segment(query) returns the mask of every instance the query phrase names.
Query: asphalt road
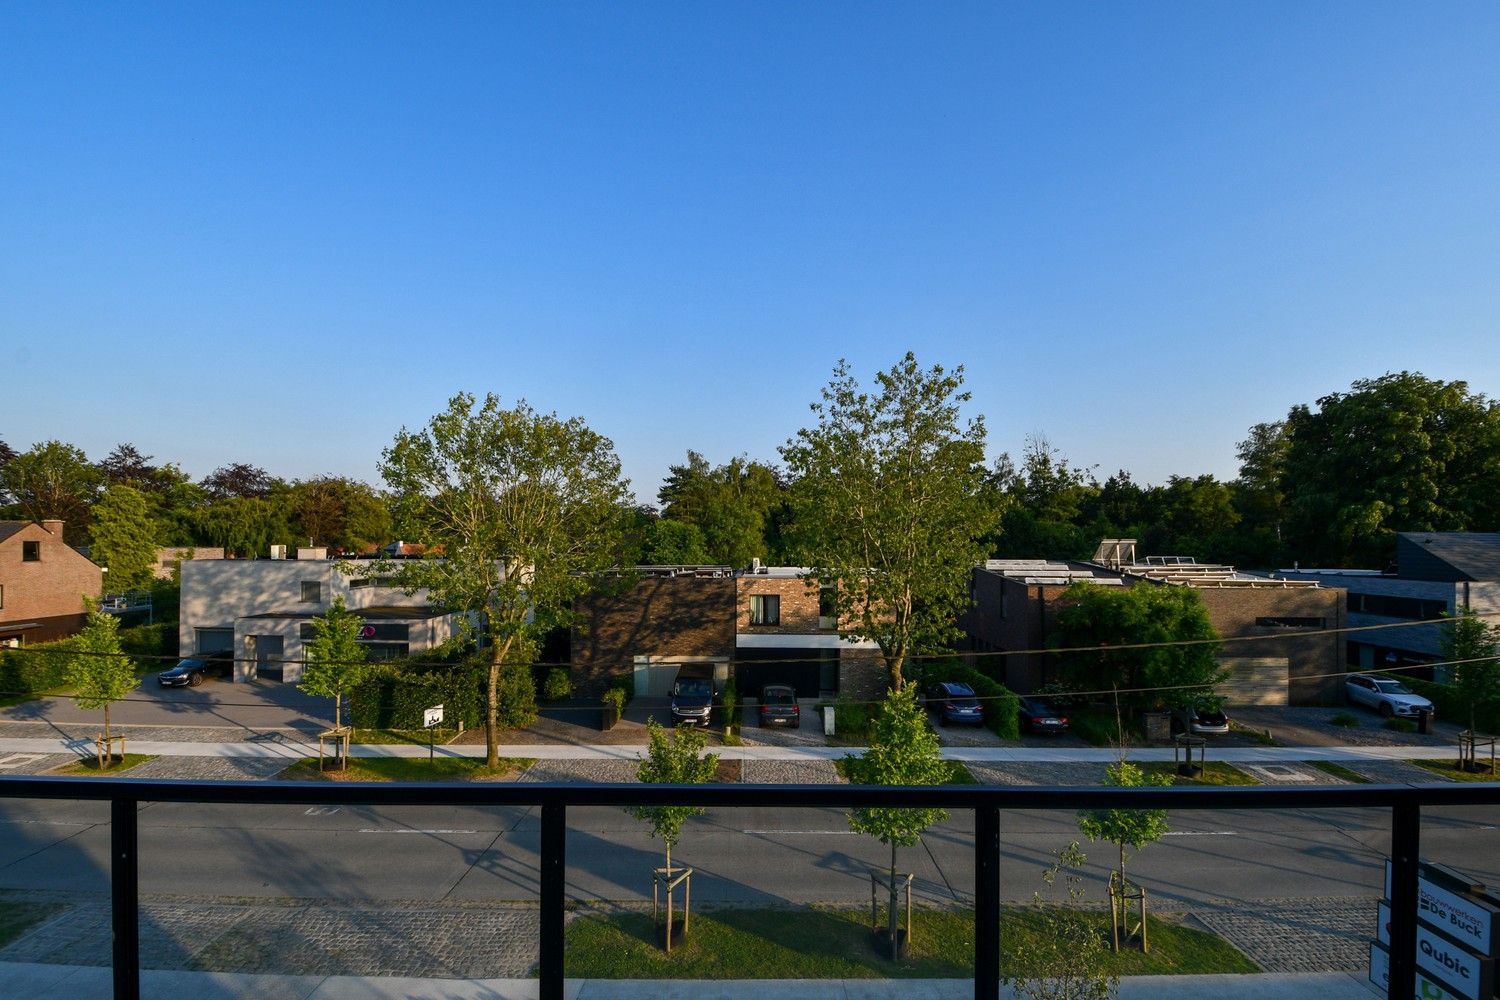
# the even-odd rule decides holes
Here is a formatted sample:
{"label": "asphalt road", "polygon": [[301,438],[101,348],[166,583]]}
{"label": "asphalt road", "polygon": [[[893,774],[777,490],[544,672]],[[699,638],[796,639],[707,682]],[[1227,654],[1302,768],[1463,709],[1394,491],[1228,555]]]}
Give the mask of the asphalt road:
{"label": "asphalt road", "polygon": [[[215,806],[159,803],[143,805],[140,817],[141,891],[174,895],[456,901],[535,900],[537,892],[538,815],[530,809]],[[1131,866],[1158,905],[1217,901],[1377,895],[1388,841],[1388,815],[1379,810],[1175,812],[1170,836],[1143,851]],[[697,868],[693,891],[699,901],[772,904],[868,899],[868,868],[886,864],[888,850],[870,838],[853,834],[837,810],[720,809],[689,823],[673,859]],[[0,888],[105,891],[110,827],[105,804],[14,801],[0,803]],[[576,899],[638,900],[649,897],[649,870],[661,862],[660,843],[624,811],[580,808],[569,812],[568,890]],[[1455,866],[1491,884],[1500,884],[1500,809],[1435,810],[1423,820],[1423,856]],[[1048,853],[1079,837],[1072,814],[1026,813],[1002,817],[1002,891],[1009,901],[1030,899]],[[921,847],[901,851],[901,866],[916,873],[919,893],[932,900],[968,900],[972,885],[971,818],[961,813],[929,831]],[[1085,843],[1095,881],[1113,860],[1112,845]]]}

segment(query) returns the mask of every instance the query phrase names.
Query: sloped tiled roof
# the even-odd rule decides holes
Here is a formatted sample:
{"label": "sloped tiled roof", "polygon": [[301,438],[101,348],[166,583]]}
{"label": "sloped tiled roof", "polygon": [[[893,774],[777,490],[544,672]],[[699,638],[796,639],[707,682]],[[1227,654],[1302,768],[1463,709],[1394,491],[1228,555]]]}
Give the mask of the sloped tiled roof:
{"label": "sloped tiled roof", "polygon": [[0,521],[0,541],[3,541],[19,531],[23,528],[32,523],[27,521]]}

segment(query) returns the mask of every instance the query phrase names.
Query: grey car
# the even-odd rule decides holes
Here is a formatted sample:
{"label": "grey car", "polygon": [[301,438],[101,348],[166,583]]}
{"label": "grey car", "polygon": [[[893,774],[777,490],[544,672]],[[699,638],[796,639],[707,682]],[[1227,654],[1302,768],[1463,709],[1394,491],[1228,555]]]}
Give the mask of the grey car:
{"label": "grey car", "polygon": [[1423,711],[1432,712],[1434,707],[1431,701],[1417,694],[1398,681],[1389,677],[1355,674],[1347,677],[1345,687],[1347,700],[1351,703],[1372,709],[1387,717],[1414,717]]}

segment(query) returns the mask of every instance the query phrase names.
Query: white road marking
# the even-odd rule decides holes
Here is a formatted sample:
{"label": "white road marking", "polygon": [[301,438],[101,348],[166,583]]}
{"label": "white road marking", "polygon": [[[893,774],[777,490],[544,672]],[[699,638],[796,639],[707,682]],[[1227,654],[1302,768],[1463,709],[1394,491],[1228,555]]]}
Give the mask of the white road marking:
{"label": "white road marking", "polygon": [[25,766],[42,759],[45,755],[43,754],[13,754],[0,760],[0,769],[10,769]]}
{"label": "white road marking", "polygon": [[438,835],[461,834],[477,834],[478,831],[470,829],[416,829],[402,828],[392,829],[370,828],[361,828],[357,832],[363,834],[415,834]]}
{"label": "white road marking", "polygon": [[1239,835],[1239,831],[1168,831],[1163,836],[1235,836]]}

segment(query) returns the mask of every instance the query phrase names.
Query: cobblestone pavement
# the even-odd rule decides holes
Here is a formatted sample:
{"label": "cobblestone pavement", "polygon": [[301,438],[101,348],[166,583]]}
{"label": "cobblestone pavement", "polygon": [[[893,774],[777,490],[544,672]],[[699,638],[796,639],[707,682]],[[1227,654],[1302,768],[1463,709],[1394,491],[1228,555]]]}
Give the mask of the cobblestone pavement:
{"label": "cobblestone pavement", "polygon": [[1348,782],[1303,762],[1275,762],[1277,763],[1239,764],[1233,766],[1265,785],[1280,785],[1347,784]]}
{"label": "cobblestone pavement", "polygon": [[1404,784],[1409,783],[1450,783],[1453,779],[1441,774],[1404,761],[1378,761],[1348,760],[1339,762],[1344,766],[1376,783]]}
{"label": "cobblestone pavement", "polygon": [[41,774],[63,765],[75,762],[79,759],[78,755],[61,753],[49,754],[27,753],[16,753],[6,754],[0,753],[0,775],[31,774]]}
{"label": "cobblestone pavement", "polygon": [[[144,899],[141,906],[141,957],[143,968],[309,975],[395,975],[443,978],[527,976],[537,961],[538,913],[533,907],[418,903],[370,906],[328,900],[242,903]],[[0,961],[108,965],[111,945],[110,909],[107,898],[80,899],[0,951]]]}
{"label": "cobblestone pavement", "polygon": [[203,757],[173,757],[161,756],[136,766],[123,773],[122,777],[142,779],[239,780],[263,779],[274,776],[296,761],[284,758]]}
{"label": "cobblestone pavement", "polygon": [[743,761],[742,782],[764,784],[833,784],[844,783],[832,761],[819,760],[799,761],[752,760]]}
{"label": "cobblestone pavement", "polygon": [[1057,786],[1080,785],[1098,785],[1103,779],[1108,765],[1103,763],[1071,762],[1060,763],[1038,762],[988,763],[966,762],[966,766],[975,779],[982,784],[1007,785],[1052,785]]}
{"label": "cobblestone pavement", "polygon": [[1224,938],[1268,972],[1303,972],[1356,971],[1367,967],[1369,942],[1375,928],[1376,898],[1329,898],[1257,900],[1248,905],[1225,902],[1221,907],[1197,907],[1192,910],[1193,918]]}
{"label": "cobblestone pavement", "polygon": [[[128,741],[202,743],[253,742],[304,744],[310,740],[315,746],[319,727],[310,723],[306,729],[286,727],[260,729],[236,725],[210,726],[175,726],[116,725],[111,727],[112,733],[123,735]],[[95,739],[101,727],[98,723],[67,723],[0,721],[0,737],[39,739]]]}

